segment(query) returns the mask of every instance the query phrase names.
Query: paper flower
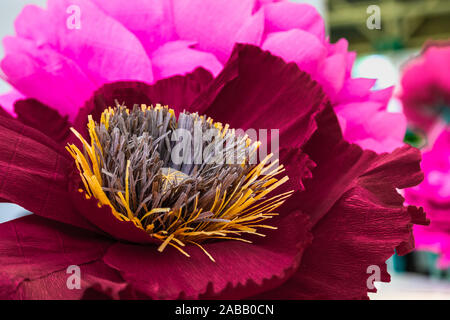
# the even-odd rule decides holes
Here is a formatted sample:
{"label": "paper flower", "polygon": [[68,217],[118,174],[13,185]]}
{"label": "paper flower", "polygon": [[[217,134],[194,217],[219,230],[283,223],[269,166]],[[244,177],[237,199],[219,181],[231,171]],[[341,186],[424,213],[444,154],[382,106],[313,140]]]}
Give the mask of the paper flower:
{"label": "paper flower", "polygon": [[354,79],[350,76],[356,53],[348,51],[348,42],[344,39],[332,45],[326,37],[323,19],[312,6],[284,1],[228,0],[205,1],[201,0],[155,0],[151,1],[143,0],[50,0],[46,10],[33,6],[27,6],[15,21],[17,36],[5,38],[3,42],[6,55],[1,64],[5,79],[17,90],[0,99],[1,105],[13,113],[13,101],[23,96],[34,98],[66,115],[73,120],[79,109],[95,90],[108,82],[124,80],[136,80],[150,83],[169,76],[191,72],[197,67],[203,67],[217,75],[222,69],[236,42],[256,45],[296,64],[321,84],[328,95],[337,113],[346,139],[377,152],[391,151],[402,145],[406,126],[404,116],[399,113],[388,113],[386,107],[393,88],[377,91],[371,91],[376,79]]}
{"label": "paper flower", "polygon": [[422,250],[430,250],[440,255],[438,266],[447,269],[450,265],[450,235],[449,231],[450,215],[450,135],[449,131],[450,111],[450,85],[448,71],[450,67],[450,48],[446,42],[428,42],[419,56],[409,61],[404,69],[401,84],[402,89],[400,97],[411,128],[412,137],[421,135],[425,138],[423,145],[423,161],[421,166],[426,178],[420,185],[405,191],[405,196],[408,202],[419,204],[425,208],[431,217],[432,223],[429,228],[415,228],[418,248]]}
{"label": "paper flower", "polygon": [[406,200],[410,203],[414,203],[424,207],[430,218],[431,222],[430,226],[426,228],[416,227],[414,233],[416,238],[417,248],[423,250],[430,250],[440,255],[439,263],[439,267],[444,268],[450,267],[450,166],[450,131],[447,129],[440,134],[432,149],[423,153],[423,160],[421,166],[425,174],[425,179],[419,186],[405,190]]}
{"label": "paper flower", "polygon": [[[16,103],[17,120],[5,113],[0,118],[0,199],[18,204],[36,214],[0,224],[0,282],[2,298],[47,299],[97,298],[101,297],[173,299],[180,298],[241,298],[338,299],[367,298],[369,271],[378,268],[379,281],[389,281],[385,262],[396,250],[401,255],[413,249],[412,225],[428,223],[422,210],[403,206],[404,199],[395,190],[416,185],[422,180],[419,151],[408,146],[380,155],[344,141],[336,116],[320,86],[296,66],[255,47],[239,45],[217,78],[200,68],[184,76],[175,76],[150,85],[140,82],[116,82],[102,86],[78,113],[71,133],[67,121],[50,108],[32,98]],[[195,121],[202,128],[213,129],[218,140],[231,140],[245,157],[238,164],[206,166],[183,162],[180,167],[167,158],[169,128],[184,128],[190,132]],[[279,129],[279,162],[250,164],[247,155],[254,144],[246,141],[243,145],[231,129]],[[80,290],[69,290],[67,267],[80,268]],[[127,111],[122,104],[130,107],[137,104],[136,108]],[[194,157],[195,151],[184,154]]]}
{"label": "paper flower", "polygon": [[408,63],[404,70],[401,82],[402,91],[400,97],[404,107],[404,112],[411,124],[429,134],[432,134],[433,129],[437,126],[440,133],[443,126],[447,125],[450,121],[450,46],[446,45],[438,46],[431,43],[424,50],[422,54]]}

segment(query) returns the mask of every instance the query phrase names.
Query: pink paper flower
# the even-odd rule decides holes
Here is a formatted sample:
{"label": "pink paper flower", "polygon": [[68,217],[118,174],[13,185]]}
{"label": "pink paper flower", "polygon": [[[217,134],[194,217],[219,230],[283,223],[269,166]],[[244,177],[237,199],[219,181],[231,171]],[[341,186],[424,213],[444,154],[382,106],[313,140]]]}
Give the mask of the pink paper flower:
{"label": "pink paper flower", "polygon": [[[434,45],[431,42],[421,55],[411,61],[406,65],[401,82],[402,89],[401,98],[404,108],[404,112],[411,124],[429,134],[437,136],[444,125],[450,123],[450,46],[444,44]],[[438,133],[432,132],[437,127]],[[432,136],[429,142],[434,142]]]}
{"label": "pink paper flower", "polygon": [[[255,46],[238,45],[221,73],[215,79],[202,67],[184,76],[175,76],[158,81],[153,85],[132,81],[113,82],[99,88],[78,113],[73,126],[80,135],[70,134],[68,120],[37,100],[27,99],[16,103],[17,119],[6,113],[0,114],[0,200],[19,204],[35,214],[0,225],[0,298],[35,299],[117,298],[190,299],[202,298],[353,299],[367,298],[369,268],[379,267],[380,281],[390,281],[385,262],[395,251],[403,255],[413,249],[412,225],[428,223],[422,209],[403,206],[404,199],[395,190],[417,185],[423,178],[419,164],[422,157],[417,149],[407,146],[380,155],[344,141],[335,113],[322,89],[308,74]],[[237,165],[189,166],[173,166],[166,155],[171,139],[163,140],[176,127],[190,128],[190,119],[219,130],[219,140],[235,135],[229,128],[256,129],[278,128],[280,132],[279,164],[249,166],[247,159]],[[81,290],[68,290],[66,269],[70,264],[81,267]],[[167,187],[168,173],[162,169],[174,169],[183,179]],[[136,108],[128,112],[121,107],[109,109],[117,101]],[[223,124],[200,118],[197,112]],[[171,106],[171,112],[157,103]]]}
{"label": "pink paper flower", "polygon": [[439,267],[446,268],[450,267],[450,133],[448,125],[450,118],[450,48],[447,43],[429,42],[421,54],[406,65],[401,83],[402,87],[401,98],[404,107],[404,111],[410,124],[412,131],[416,133],[420,130],[425,137],[427,143],[424,148],[422,167],[425,174],[425,179],[419,186],[405,191],[407,201],[417,203],[423,206],[431,216],[433,222],[428,229],[417,227],[415,233],[419,249],[432,251],[440,254]]}
{"label": "pink paper flower", "polygon": [[[253,44],[268,50],[290,62],[294,62],[321,84],[330,98],[337,113],[346,139],[377,152],[390,151],[402,145],[405,129],[405,121],[402,114],[387,113],[386,106],[392,92],[391,88],[380,91],[370,91],[376,81],[369,79],[352,79],[351,72],[356,53],[348,51],[346,39],[331,45],[325,35],[324,22],[314,8],[308,5],[284,1],[230,0],[205,1],[201,0],[127,0],[49,0],[46,11],[34,6],[27,6],[16,20],[16,36],[4,39],[6,56],[0,64],[6,79],[14,88],[27,97],[34,98],[50,106],[73,120],[79,109],[94,91],[106,83],[119,80],[137,80],[149,83],[172,75],[185,74],[200,66],[218,75],[236,42]],[[74,19],[66,9],[72,5],[78,6],[80,10],[79,29],[67,27],[68,19]],[[0,103],[8,110],[12,111],[11,99],[0,99]]]}
{"label": "pink paper flower", "polygon": [[450,129],[445,129],[439,136],[431,150],[424,152],[421,167],[425,174],[425,179],[420,185],[405,191],[406,199],[409,203],[414,203],[423,206],[429,215],[431,222],[430,226],[426,228],[416,227],[414,232],[418,249],[429,250],[440,254],[439,266],[443,268],[450,268]]}

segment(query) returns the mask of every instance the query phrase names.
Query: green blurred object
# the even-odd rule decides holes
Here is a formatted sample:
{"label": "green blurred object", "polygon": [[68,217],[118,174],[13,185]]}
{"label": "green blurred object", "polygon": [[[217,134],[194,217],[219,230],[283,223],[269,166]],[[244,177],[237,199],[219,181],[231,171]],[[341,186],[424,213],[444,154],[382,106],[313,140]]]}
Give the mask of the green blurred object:
{"label": "green blurred object", "polygon": [[405,46],[401,38],[383,38],[381,39],[374,40],[374,42],[373,46],[376,51],[391,51],[400,50],[405,48]]}
{"label": "green blurred object", "polygon": [[393,257],[393,267],[394,271],[399,273],[410,272],[426,275],[433,279],[440,280],[450,280],[450,269],[441,269],[437,267],[438,263],[439,255],[431,252],[423,251],[415,251],[405,256],[398,256],[396,253]]}
{"label": "green blurred object", "polygon": [[398,256],[396,253],[393,257],[393,270],[399,273],[406,272],[407,266],[407,261],[406,257],[402,256]]}
{"label": "green blurred object", "polygon": [[[450,18],[450,0],[329,0],[327,4],[328,12],[327,19],[331,41],[335,42],[342,38],[349,40],[350,50],[359,52],[357,53],[391,50],[395,51],[407,48],[413,49],[422,47],[423,43],[428,39],[443,40],[450,38],[450,30],[447,25]],[[370,18],[377,20],[380,24],[375,28],[369,27]]]}
{"label": "green blurred object", "polygon": [[446,270],[444,270],[437,268],[437,264],[439,256],[436,254],[429,252],[424,252],[426,258],[428,263],[428,267],[430,272],[431,277],[440,279],[445,278],[446,272]]}
{"label": "green blurred object", "polygon": [[425,134],[423,133],[419,130],[415,130],[411,128],[408,127],[406,133],[405,132],[404,142],[412,146],[417,148],[421,148],[425,146],[427,142]]}

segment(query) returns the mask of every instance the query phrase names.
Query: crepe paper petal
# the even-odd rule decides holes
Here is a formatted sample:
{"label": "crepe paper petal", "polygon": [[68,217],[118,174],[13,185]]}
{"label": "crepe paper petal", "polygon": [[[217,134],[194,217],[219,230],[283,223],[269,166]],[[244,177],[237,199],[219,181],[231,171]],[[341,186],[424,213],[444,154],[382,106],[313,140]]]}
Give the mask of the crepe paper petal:
{"label": "crepe paper petal", "polygon": [[375,290],[366,283],[376,268],[379,276],[378,281],[390,281],[385,262],[396,250],[400,254],[406,254],[414,248],[414,240],[412,236],[412,228],[414,224],[429,224],[422,209],[414,207],[404,207],[404,200],[395,189],[409,187],[420,182],[422,178],[420,170],[420,152],[410,147],[403,147],[390,154],[377,155],[371,151],[362,151],[358,146],[349,144],[342,139],[336,119],[331,109],[327,109],[318,118],[319,129],[308,143],[304,150],[318,166],[312,170],[313,178],[305,182],[305,191],[291,198],[286,205],[293,209],[300,210],[310,216],[313,227],[313,243],[306,251],[299,269],[286,283],[275,290],[253,298],[302,299],[367,299],[367,293]]}
{"label": "crepe paper petal", "polygon": [[60,146],[50,138],[35,129],[28,127],[17,120],[0,117],[0,128],[0,173],[0,199],[17,204],[30,211],[40,216],[92,230],[96,229],[75,211],[70,201],[68,191],[68,176],[73,169],[73,162],[67,157],[59,153]]}
{"label": "crepe paper petal", "polygon": [[346,55],[342,54],[336,54],[326,58],[319,67],[321,71],[316,77],[318,82],[321,83],[325,90],[328,94],[332,100],[335,100],[337,95],[343,87],[346,75],[345,72],[346,65],[345,64]]}
{"label": "crepe paper petal", "polygon": [[[395,149],[404,146],[401,137],[404,137],[406,130],[406,119],[402,113],[395,113],[386,111],[384,103],[373,100],[370,102],[356,102],[345,104],[341,104],[335,107],[340,117],[346,119],[346,124],[344,134],[345,139],[351,141],[358,141],[358,145],[379,153],[386,152],[391,152]],[[358,108],[365,111],[362,115],[355,112],[355,108]]]}
{"label": "crepe paper petal", "polygon": [[276,3],[268,4],[263,7],[264,9],[266,23],[265,28],[265,32],[269,34],[269,33],[294,29],[298,29],[306,31],[314,35],[323,42],[325,39],[325,28],[324,21],[313,5],[288,2],[278,2]]}
{"label": "crepe paper petal", "polygon": [[[360,194],[361,190],[355,189],[344,196],[327,214],[325,218],[318,223],[313,232],[314,239],[312,245],[306,249],[299,271],[283,285],[260,296],[252,297],[252,299],[288,299],[329,300],[368,299],[367,292],[377,292],[372,281],[390,282],[390,278],[386,266],[386,260],[394,254],[394,248],[407,250],[397,252],[411,252],[409,237],[411,235],[412,219],[407,209],[389,208],[377,208],[376,204],[363,200],[366,195]],[[415,222],[424,223],[423,219]]]}
{"label": "crepe paper petal", "polygon": [[1,107],[1,104],[0,106],[0,116],[6,118],[12,118],[11,114],[7,111]]}
{"label": "crepe paper petal", "polygon": [[370,97],[371,101],[374,101],[382,103],[383,109],[386,108],[388,104],[391,99],[395,87],[393,86],[383,89],[375,91],[370,91]]}
{"label": "crepe paper petal", "polygon": [[265,21],[264,16],[264,10],[260,9],[254,14],[245,21],[239,31],[237,32],[235,40],[236,43],[241,43],[250,44],[258,46],[261,44],[263,37],[265,27],[264,26]]}
{"label": "crepe paper petal", "polygon": [[[126,80],[153,81],[152,66],[148,56],[138,39],[120,23],[107,15],[89,0],[61,1],[49,0],[47,10],[32,6],[26,6],[16,21],[17,37],[5,39],[6,58],[2,60],[2,68],[9,82],[28,97],[37,99],[43,103],[54,108],[73,119],[77,111],[89,97],[96,88],[109,81]],[[76,6],[80,12],[80,28],[67,26],[71,17],[66,13],[67,9]],[[55,90],[60,93],[55,95]]]}
{"label": "crepe paper petal", "polygon": [[28,98],[34,98],[58,111],[63,115],[68,115],[72,120],[77,112],[79,107],[88,99],[95,86],[94,84],[75,62],[51,48],[47,47],[39,48],[29,40],[24,40],[20,38],[4,38],[5,46],[13,46],[18,47],[11,53],[7,53],[0,65],[10,84]]}
{"label": "crepe paper petal", "polygon": [[284,218],[277,224],[278,230],[268,230],[265,238],[254,239],[254,244],[243,243],[238,241],[224,241],[203,244],[204,248],[213,256],[216,262],[212,262],[204,252],[193,245],[183,248],[190,254],[189,258],[179,253],[176,249],[168,248],[162,253],[147,247],[118,243],[110,248],[104,258],[107,265],[118,270],[123,278],[139,291],[147,294],[150,298],[161,299],[173,299],[182,298],[186,299],[203,298],[230,298],[235,299],[244,298],[276,286],[283,282],[297,267],[304,249],[309,244],[311,240],[308,230],[308,223],[304,216],[296,213],[285,213]]}
{"label": "crepe paper petal", "polygon": [[71,282],[70,277],[73,273],[68,273],[66,269],[58,271],[37,279],[31,280],[23,281],[17,291],[15,298],[22,300],[97,300],[125,299],[132,298],[136,296],[129,286],[120,276],[116,271],[105,265],[102,261],[100,260],[79,265],[80,283],[80,288],[73,287],[73,282],[69,288],[67,282]]}
{"label": "crepe paper petal", "polygon": [[428,47],[424,49],[421,55],[407,63],[403,71],[401,82],[401,89],[400,97],[403,104],[405,114],[410,122],[417,127],[423,130],[427,131],[431,130],[438,118],[442,117],[443,109],[450,109],[450,79],[449,75],[450,65],[450,45],[444,42],[441,46],[432,44]]}
{"label": "crepe paper petal", "polygon": [[[106,82],[121,80],[136,80],[153,82],[152,67],[150,60],[138,39],[120,23],[107,15],[89,0],[49,0],[47,16],[58,28],[57,47],[59,51],[69,58],[75,59],[79,65],[98,86]],[[80,7],[80,29],[68,29],[67,24],[67,15],[60,15],[73,5]],[[49,22],[42,21],[44,26]]]}
{"label": "crepe paper petal", "polygon": [[295,64],[287,64],[281,59],[254,46],[246,45],[237,45],[232,56],[222,72],[192,105],[192,109],[197,110],[220,122],[230,124],[230,127],[246,130],[250,128],[257,129],[279,129],[280,147],[298,147],[303,145],[309,138],[315,130],[316,126],[314,119],[315,114],[325,107],[328,101],[320,86],[310,78],[308,74],[299,70]]}
{"label": "crepe paper petal", "polygon": [[[315,78],[318,68],[325,59],[327,54],[325,45],[315,36],[305,31],[297,29],[293,29],[288,31],[283,31],[270,34],[262,45],[262,49],[270,51],[273,54],[281,57],[287,62],[295,62],[301,70],[306,71]],[[299,46],[300,42],[303,46]]]}
{"label": "crepe paper petal", "polygon": [[24,96],[16,90],[13,90],[5,94],[1,95],[0,96],[0,115],[11,114],[9,115],[14,115],[14,104],[17,100],[25,98],[24,97]]}
{"label": "crepe paper petal", "polygon": [[280,163],[284,165],[286,169],[286,174],[290,179],[283,185],[278,188],[277,189],[279,193],[291,191],[293,190],[297,192],[292,195],[294,199],[297,193],[305,190],[304,182],[309,179],[313,179],[313,172],[316,165],[310,158],[308,155],[298,148],[280,148]]}
{"label": "crepe paper petal", "polygon": [[18,100],[14,106],[15,113],[17,114],[17,119],[26,125],[35,129],[52,138],[58,143],[62,143],[66,141],[70,131],[70,124],[68,121],[68,117],[63,117],[55,110],[50,108],[34,99]]}
{"label": "crepe paper petal", "polygon": [[172,14],[172,6],[171,1],[161,0],[135,0],[131,1],[115,0],[104,1],[102,0],[90,0],[93,2],[107,14],[119,22],[135,35],[146,50],[149,56],[152,52],[165,43],[176,39],[175,29]]}
{"label": "crepe paper petal", "polygon": [[[50,288],[45,286],[39,287],[34,286],[31,295],[39,295],[46,291],[51,292],[51,287],[55,285],[51,274],[60,271],[65,274],[65,280],[61,280],[65,286],[65,291],[70,291],[65,284],[69,275],[65,272],[70,265],[80,265],[98,260],[102,257],[110,243],[107,239],[89,231],[73,227],[33,215],[29,215],[15,220],[0,224],[0,234],[2,235],[0,243],[0,259],[2,263],[0,275],[0,296],[7,299],[16,298],[21,295],[21,291],[35,284],[43,284],[39,279],[50,276],[52,280],[45,282]],[[60,292],[60,294],[69,294],[69,292]],[[58,294],[56,291],[51,294]]]}
{"label": "crepe paper petal", "polygon": [[319,116],[323,129],[317,131],[303,151],[318,165],[313,171],[314,179],[305,182],[306,191],[301,194],[298,200],[302,205],[303,212],[309,212],[313,223],[318,222],[339,199],[345,192],[354,187],[357,182],[366,184],[369,180],[375,185],[384,185],[380,189],[380,196],[388,196],[397,200],[397,204],[403,203],[403,198],[394,190],[411,187],[423,181],[423,174],[420,169],[421,156],[419,150],[408,146],[396,149],[393,153],[386,153],[379,155],[368,150],[364,151],[356,145],[351,145],[344,141],[334,114],[329,109]]}
{"label": "crepe paper petal", "polygon": [[198,43],[197,47],[202,50],[212,52],[221,62],[225,62],[228,58],[236,41],[236,36],[242,27],[243,23],[251,17],[255,0],[219,0],[212,2],[207,2],[200,0],[179,0],[173,2],[173,14],[176,31],[178,35],[181,39],[193,40]]}
{"label": "crepe paper petal", "polygon": [[350,103],[356,101],[362,101],[368,97],[371,91],[371,88],[376,84],[376,79],[358,78],[352,79],[346,79],[344,83],[343,87],[337,100],[338,104],[343,104],[348,102]]}
{"label": "crepe paper petal", "polygon": [[184,41],[172,41],[174,42],[169,42],[163,45],[153,52],[152,57],[153,64],[155,71],[155,77],[158,79],[166,78],[177,75],[183,75],[192,71],[199,67],[201,67],[211,72],[215,77],[222,69],[222,65],[213,54],[194,49],[191,47],[196,42]]}

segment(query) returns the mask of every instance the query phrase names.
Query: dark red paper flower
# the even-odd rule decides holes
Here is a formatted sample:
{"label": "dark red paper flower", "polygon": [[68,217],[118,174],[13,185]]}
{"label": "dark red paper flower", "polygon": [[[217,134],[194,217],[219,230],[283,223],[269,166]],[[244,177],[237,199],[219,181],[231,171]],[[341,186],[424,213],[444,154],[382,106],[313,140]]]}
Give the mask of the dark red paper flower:
{"label": "dark red paper flower", "polygon": [[[69,143],[80,144],[69,131],[70,124],[53,111],[35,100],[23,100],[15,104],[17,120],[0,113],[0,200],[17,203],[36,214],[0,224],[0,294],[2,298],[37,299],[112,298],[142,298],[165,299],[188,298],[252,298],[324,299],[367,298],[368,266],[378,266],[381,271],[380,281],[389,281],[385,262],[396,250],[401,255],[413,249],[412,225],[428,223],[421,209],[403,206],[403,199],[395,189],[415,186],[422,180],[419,151],[408,146],[380,155],[344,141],[335,115],[320,87],[294,64],[287,64],[280,59],[255,47],[238,45],[222,73],[215,80],[206,70],[198,69],[191,74],[162,80],[151,86],[135,82],[110,83],[99,89],[78,115],[73,127],[88,139],[87,123],[89,114],[98,123],[105,108],[118,102],[127,104],[168,105],[178,114],[184,110],[204,114],[233,128],[254,129],[276,128],[280,130],[279,159],[290,179],[272,192],[279,194],[292,190],[294,194],[275,211],[280,214],[263,223],[278,229],[264,229],[265,237],[258,237],[255,231],[241,237],[253,243],[221,239],[201,242],[201,247],[189,243],[182,249],[191,257],[186,257],[174,246],[166,246],[162,253],[156,250],[162,243],[131,221],[122,221],[114,216],[110,205],[99,206],[99,199],[89,195],[80,178],[80,174],[71,156],[64,148]],[[67,268],[76,264],[81,270],[81,290],[70,290],[67,285]]]}

